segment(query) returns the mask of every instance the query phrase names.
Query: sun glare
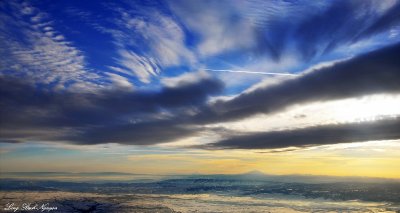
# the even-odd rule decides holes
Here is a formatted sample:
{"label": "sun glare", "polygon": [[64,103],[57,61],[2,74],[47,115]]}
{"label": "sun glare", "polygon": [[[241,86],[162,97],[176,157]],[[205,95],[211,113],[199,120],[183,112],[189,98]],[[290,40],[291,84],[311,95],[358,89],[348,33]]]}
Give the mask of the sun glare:
{"label": "sun glare", "polygon": [[293,129],[301,127],[308,127],[316,125],[324,125],[350,123],[374,121],[391,118],[395,118],[400,116],[400,95],[384,95],[373,95],[356,98],[351,98],[339,100],[314,102],[310,103],[299,104],[289,108],[283,112],[271,114],[260,114],[241,120],[229,122],[207,125],[211,127],[222,127],[237,131],[248,132],[271,131],[278,131],[288,129]]}
{"label": "sun glare", "polygon": [[333,104],[338,106],[336,107],[332,107],[332,113],[336,119],[340,122],[357,122],[372,121],[381,119],[386,118],[396,117],[400,115],[400,95],[375,95],[371,96],[367,96],[360,98],[349,99],[337,102]]}

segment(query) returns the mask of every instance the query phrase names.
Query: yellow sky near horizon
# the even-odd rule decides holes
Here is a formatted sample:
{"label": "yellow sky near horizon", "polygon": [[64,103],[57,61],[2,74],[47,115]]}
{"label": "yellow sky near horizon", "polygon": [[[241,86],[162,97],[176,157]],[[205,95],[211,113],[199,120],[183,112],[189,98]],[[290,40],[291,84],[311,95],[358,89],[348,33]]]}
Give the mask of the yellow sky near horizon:
{"label": "yellow sky near horizon", "polygon": [[[387,142],[371,142],[323,146],[286,152],[270,153],[262,153],[266,150],[253,151],[239,150],[210,151],[206,152],[202,155],[179,154],[169,155],[151,155],[129,156],[128,159],[134,162],[140,170],[145,171],[149,173],[166,172],[172,168],[176,171],[183,173],[196,173],[213,174],[218,173],[231,174],[247,172],[251,170],[257,170],[271,174],[302,174],[321,175],[344,176],[360,176],[394,178],[400,178],[400,143]],[[164,165],[168,165],[168,167],[150,167],[155,162]]]}
{"label": "yellow sky near horizon", "polygon": [[[234,149],[210,150],[186,148],[218,141],[221,136],[207,132],[198,135],[163,144],[144,146],[110,144],[88,145],[81,144],[77,145],[62,143],[41,142],[37,141],[15,144],[0,143],[0,172],[41,172],[45,171],[68,172],[124,172],[144,174],[232,174],[243,173],[254,170],[258,170],[268,174],[299,174],[345,176],[361,176],[391,178],[400,178],[400,140],[345,143],[297,149],[289,148],[282,150],[261,149],[257,150],[240,150]],[[366,121],[378,121],[383,118],[400,116],[400,94],[381,94],[362,97],[323,102],[310,103],[294,106],[282,112],[265,115],[257,115],[237,121],[212,124],[210,128],[224,128],[236,132],[245,132],[249,133],[258,132],[279,131],[323,125],[354,123]]]}
{"label": "yellow sky near horizon", "polygon": [[[41,153],[34,155],[12,154],[18,150],[0,156],[0,165],[1,171],[26,171],[93,172],[124,172],[146,174],[236,174],[256,170],[269,174],[300,174],[342,176],[360,176],[390,178],[400,178],[400,141],[375,141],[359,143],[351,143],[321,146],[280,152],[267,152],[263,150],[198,150],[192,149],[181,150],[170,148],[164,148],[156,152],[142,151],[130,152],[126,146],[113,146],[107,149],[75,150],[67,148],[48,149],[46,156]],[[123,149],[127,152],[119,152]],[[59,153],[64,150],[64,154]]]}

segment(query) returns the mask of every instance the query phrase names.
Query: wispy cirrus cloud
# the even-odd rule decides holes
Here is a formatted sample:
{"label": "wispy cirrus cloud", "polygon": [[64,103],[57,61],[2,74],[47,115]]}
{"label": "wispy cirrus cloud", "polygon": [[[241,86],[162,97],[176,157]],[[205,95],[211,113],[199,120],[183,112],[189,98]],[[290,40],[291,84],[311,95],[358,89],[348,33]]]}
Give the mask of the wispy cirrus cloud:
{"label": "wispy cirrus cloud", "polygon": [[[293,129],[294,125],[282,132],[268,129],[261,133],[246,131],[237,133],[227,123],[262,114],[267,117],[278,112],[284,112],[292,106],[380,94],[386,95],[400,93],[399,64],[397,57],[400,53],[399,38],[396,33],[399,26],[399,1],[340,1],[336,2],[284,1],[180,1],[158,2],[148,1],[126,2],[108,2],[97,5],[90,5],[81,10],[68,7],[66,14],[78,16],[78,21],[63,20],[59,22],[45,9],[27,3],[1,2],[0,7],[5,12],[0,14],[1,64],[0,84],[1,140],[5,142],[48,141],[81,144],[114,143],[148,145],[178,141],[188,137],[197,138],[207,132],[214,136],[212,148],[272,148],[277,147],[318,145],[319,130],[334,135],[348,131],[360,131],[375,125],[392,130],[399,123],[354,124],[336,125],[314,121],[302,130]],[[397,133],[381,130],[382,134],[337,138],[330,140],[321,140],[321,144],[360,140],[398,138]],[[288,136],[297,136],[303,139],[298,143],[288,142]],[[268,74],[280,75],[265,80],[257,74]],[[254,139],[254,144],[247,147],[240,144],[249,139]],[[87,22],[91,29],[75,27]],[[54,8],[76,3],[62,2]],[[65,23],[64,34],[61,29],[60,23]],[[208,71],[193,72],[206,67]],[[77,30],[70,34],[65,29]],[[244,75],[253,77],[248,82]],[[228,99],[216,97],[230,95]]]}
{"label": "wispy cirrus cloud", "polygon": [[169,4],[171,9],[181,20],[184,25],[189,29],[191,33],[196,34],[200,37],[200,41],[195,44],[196,50],[202,57],[206,57],[215,55],[229,51],[240,49],[246,49],[256,45],[254,39],[254,28],[247,20],[242,18],[239,14],[241,4],[226,4],[226,2],[220,1],[211,1],[207,2],[195,1],[170,1]]}
{"label": "wispy cirrus cloud", "polygon": [[134,88],[134,86],[127,78],[120,75],[115,74],[111,73],[107,73],[107,75],[109,75],[111,81],[114,86],[119,89],[123,89],[130,90]]}
{"label": "wispy cirrus cloud", "polygon": [[[237,1],[233,3],[223,1],[173,1],[152,3],[147,1],[123,3],[103,3],[104,10],[110,12],[101,21],[97,21],[101,15],[73,8],[68,9],[68,14],[79,17],[90,26],[102,33],[111,35],[115,49],[114,64],[109,64],[105,67],[112,67],[111,72],[121,71],[137,79],[142,83],[149,84],[161,74],[169,74],[162,71],[175,67],[186,66],[195,70],[199,67],[208,67],[212,69],[232,69],[240,67],[256,72],[266,69],[270,72],[284,72],[296,70],[296,66],[303,63],[314,62],[320,62],[328,59],[320,59],[327,55],[334,59],[338,59],[359,54],[363,50],[362,45],[378,47],[387,44],[394,43],[399,39],[390,32],[397,29],[400,25],[396,14],[399,10],[399,3],[395,1],[341,1],[337,3],[327,2],[308,2],[275,1],[269,2],[253,0],[241,2]],[[291,65],[283,66],[285,70],[274,70],[282,61],[286,63],[292,60]],[[126,66],[133,57],[127,57],[127,52],[141,60]],[[377,44],[364,41],[372,39],[382,41]],[[256,65],[261,62],[265,68]],[[347,55],[338,57],[338,53]],[[351,52],[347,47],[352,46]]]}
{"label": "wispy cirrus cloud", "polygon": [[26,2],[21,5],[14,2],[10,2],[2,4],[3,10],[7,9],[7,13],[2,13],[1,18],[3,23],[0,27],[2,28],[0,35],[2,39],[1,43],[2,49],[1,53],[2,57],[1,61],[2,67],[1,72],[30,79],[36,83],[54,84],[63,87],[67,83],[71,83],[77,81],[84,83],[88,80],[92,80],[99,77],[93,72],[88,72],[85,67],[85,59],[84,54],[69,41],[59,32],[54,28],[56,28],[48,15]]}
{"label": "wispy cirrus cloud", "polygon": [[[261,113],[266,115],[285,110],[289,106],[314,102],[356,97],[361,95],[399,93],[400,77],[398,55],[400,51],[400,44],[393,46],[311,71],[300,76],[280,81],[270,85],[257,87],[238,95],[234,98],[209,102],[211,96],[221,94],[223,83],[205,72],[191,73],[177,77],[164,79],[164,87],[157,91],[134,90],[104,90],[95,94],[75,93],[64,93],[42,90],[19,80],[2,77],[0,90],[2,119],[6,122],[1,123],[1,138],[4,142],[32,140],[68,142],[78,144],[114,143],[144,145],[172,142],[187,137],[193,137],[207,132],[216,135],[221,140],[206,148],[281,148],[289,146],[302,146],[382,139],[396,139],[400,136],[397,133],[398,119],[383,119],[375,122],[344,124],[325,124],[298,129],[287,129],[283,131],[251,132],[235,132],[227,128],[207,125],[242,119]],[[299,137],[299,143],[292,142],[289,137]],[[253,145],[244,140],[255,140]]]}
{"label": "wispy cirrus cloud", "polygon": [[151,6],[141,6],[131,3],[128,7],[115,9],[117,18],[115,18],[116,30],[110,30],[106,29],[102,30],[109,33],[113,36],[115,44],[118,50],[119,58],[116,59],[118,66],[113,66],[112,70],[117,71],[122,69],[126,72],[131,73],[144,83],[150,83],[152,77],[158,76],[163,69],[173,66],[179,66],[183,64],[195,64],[197,59],[194,54],[185,43],[186,37],[185,33],[177,21]]}
{"label": "wispy cirrus cloud", "polygon": [[144,49],[148,48],[149,53],[158,61],[161,66],[179,65],[185,62],[193,63],[195,60],[193,53],[189,50],[185,44],[185,34],[178,23],[172,18],[155,11],[151,11],[147,12],[143,12],[142,17],[137,17],[129,15],[129,12],[124,12],[121,14],[123,23],[128,31],[127,33],[132,32],[136,34],[132,38],[137,39],[134,43],[143,42],[147,45]]}
{"label": "wispy cirrus cloud", "polygon": [[214,56],[238,51],[251,55],[261,57],[267,56],[277,60],[291,52],[297,52],[302,60],[310,60],[316,56],[320,56],[334,51],[341,46],[350,44],[384,33],[390,38],[387,31],[399,27],[399,19],[397,15],[400,9],[399,2],[390,0],[380,2],[372,1],[341,1],[337,2],[283,1],[264,1],[253,0],[231,3],[223,1],[209,1],[205,2],[191,1],[170,1],[170,7],[181,19],[185,26],[200,37],[199,41],[196,45],[196,49],[202,56]]}
{"label": "wispy cirrus cloud", "polygon": [[136,76],[141,82],[146,83],[150,83],[152,77],[157,76],[161,71],[160,67],[157,64],[154,58],[150,57],[142,56],[130,51],[123,49],[122,48],[119,52],[120,57],[117,61],[120,67],[110,67],[110,69],[114,71]]}

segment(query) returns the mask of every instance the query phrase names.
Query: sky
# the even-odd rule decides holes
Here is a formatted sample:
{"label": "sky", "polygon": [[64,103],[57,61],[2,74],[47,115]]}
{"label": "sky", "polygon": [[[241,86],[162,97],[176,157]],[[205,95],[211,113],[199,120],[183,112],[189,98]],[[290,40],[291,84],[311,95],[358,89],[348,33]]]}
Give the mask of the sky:
{"label": "sky", "polygon": [[9,0],[0,3],[0,172],[30,171],[93,172],[108,171],[154,174],[235,173],[257,170],[271,174],[301,174],[400,178],[400,14],[400,1],[394,0],[271,1],[251,0],[222,0],[198,1],[194,0],[152,1],[39,1]]}

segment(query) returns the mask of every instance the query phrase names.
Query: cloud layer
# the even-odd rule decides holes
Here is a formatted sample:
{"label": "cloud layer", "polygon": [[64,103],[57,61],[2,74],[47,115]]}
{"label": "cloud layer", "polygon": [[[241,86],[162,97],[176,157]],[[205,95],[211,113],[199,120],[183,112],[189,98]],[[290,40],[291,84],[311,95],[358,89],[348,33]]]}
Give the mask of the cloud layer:
{"label": "cloud layer", "polygon": [[213,102],[207,101],[210,97],[221,93],[224,87],[221,81],[204,72],[186,74],[175,78],[165,79],[164,87],[156,91],[146,90],[128,90],[108,89],[100,90],[95,93],[83,93],[46,90],[23,80],[1,76],[0,90],[1,138],[2,142],[47,141],[60,141],[81,144],[116,143],[143,145],[171,142],[181,138],[198,135],[203,132],[212,132],[225,138],[209,147],[228,148],[280,148],[290,146],[301,146],[381,139],[396,139],[400,137],[396,131],[399,125],[398,120],[379,121],[375,123],[362,123],[320,126],[304,129],[297,129],[278,132],[252,133],[228,133],[225,129],[205,128],[204,124],[217,123],[244,118],[259,113],[266,114],[284,110],[288,106],[301,103],[321,101],[381,93],[400,93],[400,61],[396,58],[400,53],[400,44],[392,46],[326,67],[310,71],[298,77],[283,81],[277,84],[258,88],[245,92],[229,100]]}
{"label": "cloud layer", "polygon": [[267,132],[247,134],[232,134],[225,139],[215,143],[203,146],[204,148],[213,149],[269,149],[293,147],[304,147],[316,145],[321,145],[353,142],[362,141],[382,140],[399,139],[400,137],[400,133],[398,130],[400,126],[400,118],[392,119],[382,120],[374,122],[356,123],[332,125],[327,125],[305,128],[282,131]]}
{"label": "cloud layer", "polygon": [[[190,81],[184,78],[179,81],[179,85],[165,87],[157,91],[123,91],[116,89],[101,90],[96,93],[82,93],[61,91],[57,92],[44,90],[27,82],[17,79],[0,76],[1,130],[1,136],[4,141],[19,140],[23,141],[30,140],[65,140],[74,142],[75,138],[83,143],[122,142],[136,144],[145,144],[136,137],[150,136],[145,141],[149,144],[170,141],[173,133],[177,138],[185,135],[184,128],[176,127],[177,123],[168,120],[178,114],[185,116],[189,115],[195,109],[205,103],[208,96],[221,92],[223,86],[222,82],[207,75],[200,73],[197,79]],[[61,135],[64,131],[68,132],[68,137]],[[83,139],[72,135],[88,136]],[[151,140],[154,138],[160,138],[160,140]],[[118,138],[125,138],[124,141]],[[96,132],[96,134],[89,133]]]}
{"label": "cloud layer", "polygon": [[[215,135],[215,142],[206,148],[277,148],[371,140],[400,138],[395,130],[399,123],[395,120],[382,120],[371,123],[336,124],[273,132],[233,132],[228,128],[211,128],[210,126],[241,120],[260,114],[269,115],[286,110],[292,106],[379,94],[400,94],[400,36],[400,2],[392,0],[334,1],[315,2],[309,1],[262,1],[258,0],[238,1],[160,1],[104,2],[95,6],[60,0],[57,4],[46,5],[40,2],[0,2],[0,142],[46,141],[85,144],[118,143],[140,145],[149,145],[170,142],[209,133]],[[267,78],[272,84],[251,85],[239,75],[254,75],[252,83]],[[302,70],[324,62],[331,64],[302,72]],[[285,78],[262,74],[281,73]]]}
{"label": "cloud layer", "polygon": [[283,110],[290,105],[303,103],[345,98],[378,93],[395,93],[400,91],[400,61],[396,58],[400,53],[400,43],[393,46],[377,51],[357,57],[353,59],[337,63],[331,66],[311,71],[304,74],[298,77],[283,81],[279,84],[258,88],[249,92],[245,92],[228,101],[218,101],[197,116],[198,122],[219,122],[233,120],[243,118],[258,113],[271,113],[276,111]]}

